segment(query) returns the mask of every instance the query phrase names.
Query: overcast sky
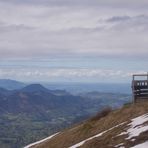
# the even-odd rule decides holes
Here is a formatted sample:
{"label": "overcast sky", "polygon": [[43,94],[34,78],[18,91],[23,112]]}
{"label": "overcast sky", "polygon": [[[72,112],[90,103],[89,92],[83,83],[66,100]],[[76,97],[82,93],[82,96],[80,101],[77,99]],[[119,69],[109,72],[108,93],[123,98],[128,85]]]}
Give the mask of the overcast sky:
{"label": "overcast sky", "polygon": [[[132,73],[142,73],[147,71],[148,63],[148,0],[0,0],[0,78],[8,78],[26,81],[77,81],[90,82],[103,81],[107,82],[111,81],[116,82],[129,82]],[[109,76],[110,80],[107,77]]]}

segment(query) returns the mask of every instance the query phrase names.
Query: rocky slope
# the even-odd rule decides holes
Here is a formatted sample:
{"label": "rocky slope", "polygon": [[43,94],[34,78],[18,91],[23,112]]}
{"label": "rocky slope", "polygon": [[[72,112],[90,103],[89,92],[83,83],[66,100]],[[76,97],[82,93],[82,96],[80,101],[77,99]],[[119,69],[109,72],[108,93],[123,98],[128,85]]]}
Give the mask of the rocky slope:
{"label": "rocky slope", "polygon": [[78,125],[72,127],[45,139],[34,144],[28,146],[25,148],[75,148],[79,147],[84,148],[147,148],[148,146],[148,102],[141,102],[141,103],[125,105],[123,108],[117,110],[111,111],[104,111],[100,113],[94,117]]}

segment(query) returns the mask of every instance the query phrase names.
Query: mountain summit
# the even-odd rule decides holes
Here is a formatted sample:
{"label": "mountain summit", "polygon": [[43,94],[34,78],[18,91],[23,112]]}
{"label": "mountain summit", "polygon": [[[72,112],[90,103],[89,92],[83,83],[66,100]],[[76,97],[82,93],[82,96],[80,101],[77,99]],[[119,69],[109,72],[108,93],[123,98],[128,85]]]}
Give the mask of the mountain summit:
{"label": "mountain summit", "polygon": [[49,92],[49,90],[40,84],[32,84],[30,85],[29,85],[25,87],[22,89],[21,90],[21,91],[26,92],[37,92],[41,91],[45,92]]}

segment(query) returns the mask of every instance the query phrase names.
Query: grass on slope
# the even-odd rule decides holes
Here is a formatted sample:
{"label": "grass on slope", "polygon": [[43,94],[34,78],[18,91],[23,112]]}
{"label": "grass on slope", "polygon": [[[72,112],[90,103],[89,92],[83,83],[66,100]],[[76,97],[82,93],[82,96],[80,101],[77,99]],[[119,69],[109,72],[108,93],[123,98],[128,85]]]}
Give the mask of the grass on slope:
{"label": "grass on slope", "polygon": [[[39,144],[33,147],[38,148],[66,148],[82,141],[86,139],[111,128],[119,124],[124,122],[129,123],[131,119],[144,114],[148,112],[148,102],[141,102],[141,103],[126,105],[122,108],[111,112],[107,115],[105,117],[99,118],[95,120],[88,120],[80,124],[69,129],[67,129],[51,139],[50,140],[40,144]],[[128,141],[124,141],[126,135],[119,136],[117,137],[120,133],[122,133],[127,124],[125,124],[110,131],[104,134],[102,135],[104,136],[99,137],[87,142],[83,145],[82,144],[82,148],[97,148],[99,147],[104,148],[108,147],[109,148],[119,144],[123,142],[125,143],[125,147],[129,148],[128,147],[133,145],[137,142],[138,144],[138,141],[143,141],[147,138],[148,139],[146,136],[147,133],[142,133],[142,135],[140,135],[139,140],[137,137],[136,141],[132,142]]]}

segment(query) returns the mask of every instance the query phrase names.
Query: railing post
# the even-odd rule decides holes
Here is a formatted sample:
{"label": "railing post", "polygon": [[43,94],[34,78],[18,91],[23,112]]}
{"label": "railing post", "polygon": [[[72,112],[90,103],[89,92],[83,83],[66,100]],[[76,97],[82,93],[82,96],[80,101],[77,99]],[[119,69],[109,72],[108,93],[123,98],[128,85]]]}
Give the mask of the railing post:
{"label": "railing post", "polygon": [[134,85],[134,80],[135,76],[133,74],[132,85],[132,95],[133,103],[135,103],[135,96],[134,87],[135,83]]}
{"label": "railing post", "polygon": [[133,74],[133,80],[134,82],[134,77],[135,77]]}

